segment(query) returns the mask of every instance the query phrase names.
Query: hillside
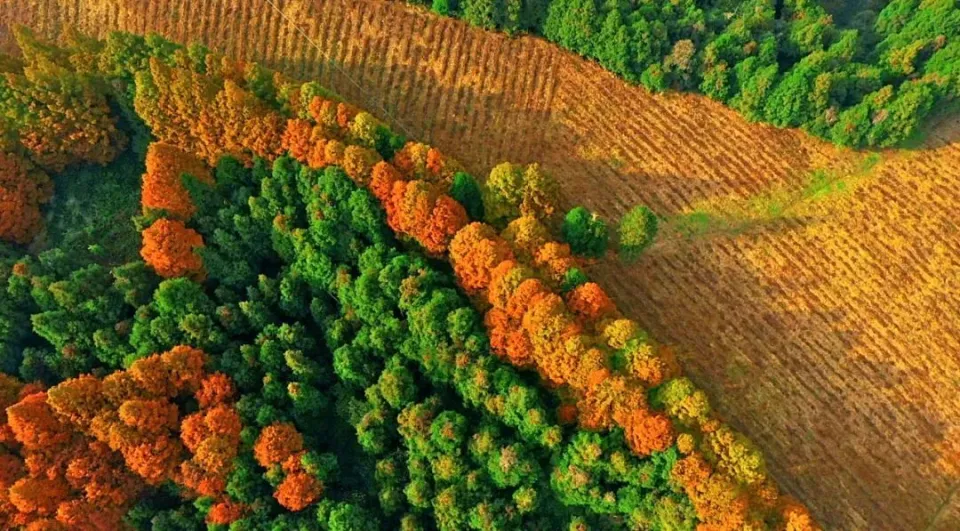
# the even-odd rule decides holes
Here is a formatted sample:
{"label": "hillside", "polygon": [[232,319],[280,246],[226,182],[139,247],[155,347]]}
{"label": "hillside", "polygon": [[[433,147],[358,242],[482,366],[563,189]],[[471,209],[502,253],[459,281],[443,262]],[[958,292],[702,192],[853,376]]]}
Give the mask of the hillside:
{"label": "hillside", "polygon": [[540,161],[562,181],[566,195],[611,217],[642,200],[667,217],[705,204],[716,210],[731,210],[742,200],[772,192],[791,193],[807,187],[812,169],[829,169],[837,175],[854,175],[859,187],[851,194],[790,211],[796,218],[731,238],[722,234],[655,246],[637,266],[600,264],[604,284],[657,338],[677,345],[697,383],[709,390],[726,417],[761,445],[780,484],[808,503],[827,528],[921,529],[940,514],[934,528],[955,528],[957,497],[947,506],[944,499],[956,488],[959,405],[955,309],[960,303],[956,227],[950,218],[960,181],[956,124],[943,124],[920,153],[886,152],[868,173],[858,176],[859,157],[797,133],[748,124],[724,107],[694,96],[652,96],[542,42],[491,35],[388,3],[290,2],[279,4],[300,26],[296,30],[264,1],[250,1],[235,9],[222,2],[152,2],[144,10],[124,1],[50,1],[3,3],[0,19],[27,23],[52,35],[66,22],[97,35],[111,29],[156,31],[179,41],[200,40],[229,55],[260,60],[291,75],[320,81],[414,136],[438,146],[481,176],[498,160]]}

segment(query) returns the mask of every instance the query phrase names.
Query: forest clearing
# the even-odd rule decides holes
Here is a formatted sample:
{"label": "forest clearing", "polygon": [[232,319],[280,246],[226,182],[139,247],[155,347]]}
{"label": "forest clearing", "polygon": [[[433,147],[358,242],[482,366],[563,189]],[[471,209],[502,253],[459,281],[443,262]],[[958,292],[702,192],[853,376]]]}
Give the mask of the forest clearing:
{"label": "forest clearing", "polygon": [[[956,117],[935,126],[918,150],[887,150],[865,165],[871,155],[840,149],[801,132],[748,123],[734,111],[698,95],[653,95],[541,40],[487,33],[392,2],[160,0],[9,0],[0,5],[0,21],[27,25],[52,38],[68,25],[100,38],[112,30],[159,34],[180,42],[199,41],[224,54],[265,64],[299,80],[316,80],[412,137],[439,147],[476,175],[484,175],[500,160],[541,163],[560,182],[570,207],[576,201],[612,220],[637,203],[646,203],[675,228],[695,213],[707,214],[706,226],[690,235],[670,232],[635,265],[624,265],[611,255],[595,265],[595,276],[619,304],[659,341],[675,346],[692,379],[709,393],[722,416],[763,448],[773,476],[789,492],[808,504],[816,518],[830,529],[956,529],[960,519],[960,355],[960,233],[954,213],[960,201],[960,128]],[[0,35],[5,52],[13,45],[9,26]],[[811,177],[819,171],[828,176],[826,184]]]}

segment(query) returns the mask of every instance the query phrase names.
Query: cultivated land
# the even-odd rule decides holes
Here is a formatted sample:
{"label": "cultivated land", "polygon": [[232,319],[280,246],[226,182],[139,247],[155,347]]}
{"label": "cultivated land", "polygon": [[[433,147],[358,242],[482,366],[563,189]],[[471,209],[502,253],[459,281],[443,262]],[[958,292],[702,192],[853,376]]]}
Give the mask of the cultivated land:
{"label": "cultivated land", "polygon": [[[955,118],[936,127],[920,151],[887,151],[871,156],[839,150],[802,133],[749,124],[732,111],[699,96],[654,96],[540,40],[493,35],[388,2],[246,0],[240,3],[212,0],[6,0],[0,4],[0,21],[22,22],[52,37],[67,23],[98,36],[116,28],[140,33],[155,31],[177,41],[200,41],[228,55],[259,61],[295,77],[316,79],[412,136],[436,145],[481,176],[498,161],[541,162],[560,180],[569,199],[613,218],[640,201],[670,219],[664,238],[633,267],[605,259],[593,274],[660,341],[677,345],[688,371],[730,421],[761,446],[780,485],[805,502],[828,529],[958,529],[960,521],[960,383],[960,231],[955,213],[960,203],[960,124]],[[8,28],[1,28],[0,44],[12,45]],[[826,170],[826,178],[811,178],[813,170]]]}

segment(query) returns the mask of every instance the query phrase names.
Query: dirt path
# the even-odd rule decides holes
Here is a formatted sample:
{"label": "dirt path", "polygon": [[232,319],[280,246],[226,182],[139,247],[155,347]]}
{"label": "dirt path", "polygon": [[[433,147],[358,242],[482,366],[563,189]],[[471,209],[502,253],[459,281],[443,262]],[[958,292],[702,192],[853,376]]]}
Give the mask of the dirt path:
{"label": "dirt path", "polygon": [[[955,213],[960,203],[960,127],[955,120],[940,127],[922,152],[884,152],[879,163],[851,190],[791,212],[791,217],[739,235],[706,237],[656,246],[638,264],[627,267],[609,259],[596,268],[595,275],[659,340],[679,345],[691,376],[710,393],[717,408],[764,449],[773,473],[784,489],[805,501],[828,529],[960,529],[960,495],[947,500],[960,478],[960,232]],[[828,169],[839,176],[855,173],[863,155],[840,150],[800,133],[751,124],[721,105],[693,95],[654,96],[540,40],[510,39],[421,13],[392,2],[257,0],[6,0],[0,4],[0,20],[22,22],[52,36],[67,22],[98,36],[111,29],[159,33],[179,41],[202,41],[221,52],[265,63],[295,77],[316,79],[416,137],[441,147],[480,176],[501,160],[542,163],[560,179],[569,198],[613,218],[640,201],[669,217],[698,205],[722,210],[773,191],[792,193],[806,187],[811,169]],[[10,33],[0,28],[0,43],[9,48]]]}

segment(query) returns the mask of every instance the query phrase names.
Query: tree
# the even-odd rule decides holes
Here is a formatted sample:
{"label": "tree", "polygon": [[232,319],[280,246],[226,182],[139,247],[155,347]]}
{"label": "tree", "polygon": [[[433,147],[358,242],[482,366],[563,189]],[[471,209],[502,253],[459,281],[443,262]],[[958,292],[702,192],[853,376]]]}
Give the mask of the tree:
{"label": "tree", "polygon": [[29,162],[13,153],[0,151],[0,240],[21,244],[28,244],[42,228],[43,222],[40,211],[40,206],[48,201],[52,194],[52,183],[49,177],[41,171],[33,168]]}
{"label": "tree", "polygon": [[555,42],[568,49],[585,56],[593,56],[594,52],[592,45],[599,20],[596,0],[561,0],[550,3],[543,29],[544,35],[548,40]]}
{"label": "tree", "polygon": [[446,16],[450,15],[450,0],[433,0],[431,6],[431,10],[435,13],[441,16]]}
{"label": "tree", "polygon": [[522,201],[524,185],[523,178],[523,172],[521,167],[504,161],[492,169],[485,183],[483,197],[484,209],[487,221],[492,224],[501,226],[519,216],[519,206]]}
{"label": "tree", "polygon": [[501,15],[496,0],[461,0],[461,10],[463,19],[472,25],[480,27],[489,30],[498,29],[498,20]]}
{"label": "tree", "polygon": [[808,509],[794,499],[785,496],[782,502],[780,511],[784,524],[784,529],[791,531],[814,531],[820,529],[810,514]]}
{"label": "tree", "polygon": [[606,251],[608,242],[608,231],[606,222],[582,206],[578,206],[570,210],[563,219],[562,231],[564,240],[568,243],[575,254],[599,259]]}
{"label": "tree", "polygon": [[277,423],[264,428],[257,439],[254,449],[254,453],[258,463],[263,467],[267,468],[283,462],[303,449],[303,438],[293,425],[288,423]]}
{"label": "tree", "polygon": [[482,192],[480,186],[472,176],[464,172],[457,172],[454,176],[449,193],[451,197],[462,205],[472,221],[481,221],[484,217],[484,209],[482,197]]}
{"label": "tree", "polygon": [[304,472],[297,472],[287,475],[277,488],[275,496],[280,505],[291,511],[300,511],[319,499],[323,491],[323,484],[313,476]]}
{"label": "tree", "polygon": [[624,215],[618,228],[618,251],[621,258],[627,261],[634,261],[642,254],[644,250],[652,244],[656,236],[658,227],[658,220],[655,214],[645,206],[637,206]]}
{"label": "tree", "polygon": [[559,186],[555,180],[541,168],[537,162],[527,166],[524,171],[523,178],[524,185],[522,199],[519,208],[521,214],[535,217],[542,220],[550,218],[556,211],[560,196]]}
{"label": "tree", "polygon": [[597,324],[603,320],[617,317],[619,313],[614,303],[601,287],[597,283],[587,282],[570,291],[567,295],[567,303],[570,310],[580,317],[586,322],[592,324]]}
{"label": "tree", "polygon": [[525,215],[512,220],[501,234],[502,238],[508,241],[515,252],[520,259],[527,262],[532,262],[538,252],[550,239],[549,230],[536,217]]}
{"label": "tree", "polygon": [[370,181],[373,167],[382,160],[379,155],[375,150],[354,145],[345,147],[342,164],[344,170],[351,179],[360,184],[365,185]]}
{"label": "tree", "polygon": [[[288,154],[302,163],[307,164],[311,153],[314,147],[320,139],[319,136],[320,130],[313,125],[310,121],[303,119],[288,119],[281,141],[282,148],[288,152]],[[311,167],[320,167],[319,163],[315,166],[311,163]]]}
{"label": "tree", "polygon": [[184,221],[189,220],[197,210],[182,180],[184,176],[188,175],[207,185],[213,185],[213,175],[200,159],[172,145],[154,142],[148,148],[146,158],[146,172],[143,177],[142,194],[142,203],[145,214],[152,210],[165,212],[169,217]]}
{"label": "tree", "polygon": [[222,494],[226,487],[228,478],[239,449],[241,429],[241,420],[237,411],[230,404],[217,404],[186,417],[181,425],[181,438],[189,451],[193,453],[192,458],[180,464],[180,481],[183,485],[202,496],[217,496]]}
{"label": "tree", "polygon": [[[102,381],[86,376],[61,383],[48,392],[50,406],[56,414],[69,420],[74,429],[96,439],[121,455],[126,466],[149,484],[157,485],[169,480],[175,480],[198,495],[215,496],[222,492],[240,441],[241,422],[238,415],[231,405],[223,403],[208,406],[182,419],[177,400],[203,390],[207,395],[211,379],[204,377],[205,354],[199,350],[179,345],[167,352],[138,360],[126,371],[116,372]],[[219,377],[220,385],[230,385]],[[178,442],[177,430],[184,444]]]}
{"label": "tree", "polygon": [[672,478],[681,486],[691,499],[701,521],[718,529],[739,529],[747,525],[748,513],[748,501],[746,496],[726,477],[713,471],[700,454],[695,453],[678,461],[672,472]]}
{"label": "tree", "polygon": [[450,259],[458,279],[462,287],[469,292],[477,292],[484,289],[490,284],[492,269],[502,262],[513,259],[513,254],[506,242],[497,236],[493,228],[481,223],[471,223],[459,231],[454,237],[450,245]]}
{"label": "tree", "polygon": [[388,221],[396,230],[410,234],[431,253],[440,253],[446,250],[451,239],[467,222],[467,216],[463,206],[445,194],[441,194],[439,186],[423,181],[398,181],[394,186],[392,202],[395,206],[394,215],[388,210]]}
{"label": "tree", "polygon": [[229,500],[225,500],[216,503],[212,506],[207,516],[208,523],[219,525],[228,525],[242,518],[247,513],[249,509],[246,505]]}
{"label": "tree", "polygon": [[[460,199],[479,196],[469,182],[454,195],[457,165],[430,146],[403,143],[381,124],[314,85],[298,86],[263,69],[153,38],[114,39],[116,60],[98,61],[97,43],[77,44],[62,53],[40,50],[54,61],[113,69],[108,83],[122,108],[135,73],[124,70],[167,67],[172,85],[154,88],[141,72],[139,104],[171,144],[207,158],[227,147],[245,160],[225,157],[208,183],[184,181],[196,211],[180,227],[205,246],[180,245],[201,255],[210,275],[202,284],[182,277],[159,282],[143,262],[110,269],[59,249],[28,258],[0,250],[2,354],[49,380],[85,373],[43,391],[0,378],[0,481],[0,527],[107,529],[128,525],[159,530],[230,526],[234,529],[367,528],[545,528],[568,524],[673,529],[801,524],[804,516],[780,503],[755,449],[711,416],[705,394],[680,377],[667,350],[651,344],[636,324],[621,317],[609,297],[579,272],[569,244],[552,241],[544,223],[556,203],[557,188],[536,166],[510,168],[520,178],[501,237],[490,225],[468,224]],[[605,6],[636,18],[665,19],[663,41],[701,44],[712,25],[691,0],[663,4],[610,1]],[[255,130],[287,112],[297,117],[280,142],[292,154],[276,157],[274,138],[247,138],[243,126]],[[498,1],[493,4],[506,30],[522,25],[538,2]],[[386,222],[434,252],[430,258],[395,241]],[[446,251],[471,300],[455,289],[453,276],[435,261]],[[676,79],[684,58],[693,69],[701,57],[673,56],[668,74]],[[870,99],[871,113],[894,100]],[[346,166],[315,171],[302,163]]]}
{"label": "tree", "polygon": [[186,276],[193,278],[203,278],[203,262],[196,250],[204,246],[202,236],[192,229],[186,227],[181,221],[162,218],[155,222],[143,232],[143,246],[141,254],[145,262],[161,276],[167,278]]}
{"label": "tree", "polygon": [[[77,427],[59,417],[47,394],[26,386],[21,388],[19,401],[8,408],[6,429],[15,437],[9,450],[17,453],[28,466],[20,467],[15,459],[13,475],[4,478],[4,495],[0,495],[0,520],[13,525],[38,525],[42,522],[68,527],[77,526],[98,529],[121,525],[124,514],[144,485],[124,467],[123,459],[105,445],[83,435]],[[4,454],[9,459],[15,456]]]}
{"label": "tree", "polygon": [[618,6],[614,5],[605,15],[601,26],[592,45],[593,54],[604,68],[634,82],[637,78],[634,68],[629,30],[624,21],[623,16]]}
{"label": "tree", "polygon": [[622,420],[622,425],[627,442],[631,449],[636,455],[643,456],[649,455],[653,452],[663,452],[674,442],[674,433],[672,424],[668,418],[662,414],[654,413],[642,408],[638,408],[625,416]]}
{"label": "tree", "polygon": [[448,185],[460,168],[459,164],[443,155],[438,149],[422,143],[408,142],[403,148],[394,154],[393,163],[400,172],[404,178],[411,180],[421,180]]}
{"label": "tree", "polygon": [[212,166],[225,154],[229,154],[250,165],[253,155],[274,156],[280,154],[286,120],[265,102],[232,80],[197,73],[191,70],[170,67],[155,59],[150,59],[150,70],[137,73],[135,104],[137,112],[144,120],[158,139],[195,154]]}
{"label": "tree", "polygon": [[560,284],[565,281],[568,272],[577,267],[579,263],[571,253],[571,249],[569,244],[551,241],[544,244],[536,253],[534,257],[534,262],[541,272],[543,274],[555,284]]}
{"label": "tree", "polygon": [[524,168],[520,166],[505,162],[493,168],[485,184],[483,200],[487,221],[497,226],[502,226],[521,215],[528,215],[541,219],[549,218],[555,211],[559,196],[559,188],[555,181],[536,164],[532,164]]}

